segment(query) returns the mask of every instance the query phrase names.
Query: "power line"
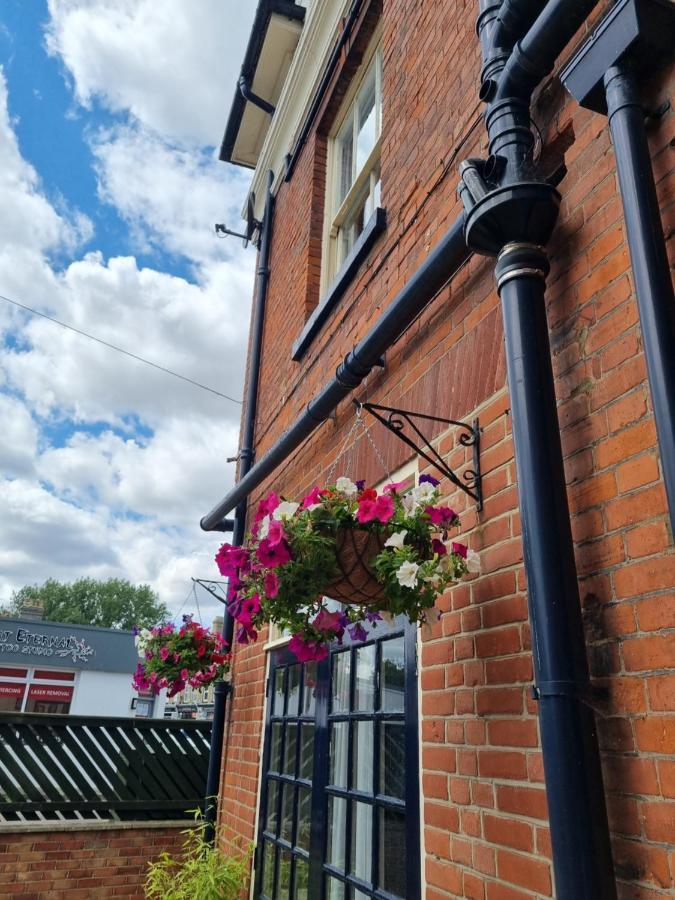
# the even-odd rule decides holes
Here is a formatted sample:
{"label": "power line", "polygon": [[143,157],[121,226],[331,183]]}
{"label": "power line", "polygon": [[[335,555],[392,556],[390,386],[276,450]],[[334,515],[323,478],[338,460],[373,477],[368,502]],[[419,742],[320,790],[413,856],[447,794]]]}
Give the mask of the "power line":
{"label": "power line", "polygon": [[1,299],[32,314],[43,318],[66,329],[100,344],[106,347],[172,376],[222,398],[241,405],[242,401],[220,392],[212,388],[146,359],[131,352],[108,342],[68,324],[6,296],[0,294]]}

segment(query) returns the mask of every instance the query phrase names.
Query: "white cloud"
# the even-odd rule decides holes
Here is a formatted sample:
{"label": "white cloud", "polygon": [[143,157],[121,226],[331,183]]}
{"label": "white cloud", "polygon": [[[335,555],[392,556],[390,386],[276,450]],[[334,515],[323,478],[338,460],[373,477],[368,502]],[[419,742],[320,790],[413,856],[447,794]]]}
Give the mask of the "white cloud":
{"label": "white cloud", "polygon": [[230,0],[49,0],[50,21],[47,34],[48,48],[60,56],[72,77],[79,102],[86,105],[96,96],[112,111],[127,112],[154,131],[174,139],[212,146],[220,143],[256,4]]}

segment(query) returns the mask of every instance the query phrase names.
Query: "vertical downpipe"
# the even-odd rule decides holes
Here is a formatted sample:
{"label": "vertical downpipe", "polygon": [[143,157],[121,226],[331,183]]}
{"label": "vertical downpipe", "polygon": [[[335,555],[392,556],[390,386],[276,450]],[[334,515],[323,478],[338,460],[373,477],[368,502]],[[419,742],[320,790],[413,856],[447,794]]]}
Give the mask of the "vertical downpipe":
{"label": "vertical downpipe", "polygon": [[572,540],[545,305],[545,280],[550,268],[544,250],[535,244],[514,243],[505,245],[497,260],[496,275],[503,313],[508,375],[532,637],[532,647],[547,795],[557,897],[561,900],[613,900],[616,894],[594,713],[588,705],[589,675]]}
{"label": "vertical downpipe", "polygon": [[615,65],[607,71],[604,78],[610,127],[615,156],[640,318],[640,322],[671,522],[671,526],[675,531],[675,302],[644,120],[644,111],[639,101],[633,76],[625,66]]}
{"label": "vertical downpipe", "polygon": [[[253,317],[251,350],[248,368],[248,378],[240,452],[239,481],[247,474],[253,464],[256,415],[265,310],[269,277],[269,262],[274,204],[273,187],[274,175],[271,169],[268,174],[267,191],[258,259],[256,298]],[[214,709],[211,744],[207,777],[205,810],[206,838],[210,843],[214,841],[218,807],[218,793],[220,782],[225,726],[227,698],[233,688],[230,683],[219,681],[214,690]],[[235,509],[232,546],[240,546],[244,543],[246,524],[247,501],[243,500]],[[234,639],[234,620],[226,606],[224,613],[223,637],[230,648]]]}

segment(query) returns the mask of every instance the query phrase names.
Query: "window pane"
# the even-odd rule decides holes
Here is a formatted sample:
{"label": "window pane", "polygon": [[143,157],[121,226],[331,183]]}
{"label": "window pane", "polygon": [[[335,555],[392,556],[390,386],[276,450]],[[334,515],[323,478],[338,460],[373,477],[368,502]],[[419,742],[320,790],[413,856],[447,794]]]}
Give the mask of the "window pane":
{"label": "window pane", "polygon": [[354,802],[352,809],[351,867],[352,874],[366,882],[371,882],[372,878],[372,823],[373,807],[364,803]]}
{"label": "window pane", "polygon": [[314,724],[303,723],[301,727],[301,742],[299,772],[298,777],[305,780],[312,780],[313,776],[314,754],[314,745],[315,729]]}
{"label": "window pane", "polygon": [[288,672],[288,694],[286,715],[291,716],[297,716],[299,711],[300,680],[301,668],[300,664],[296,664],[289,667]]}
{"label": "window pane", "polygon": [[347,788],[347,782],[348,746],[349,732],[349,722],[338,722],[332,724],[331,735],[330,760],[330,772],[329,783],[338,787]]}
{"label": "window pane", "polygon": [[379,207],[381,202],[381,177],[378,171],[376,182],[373,189],[373,208]]}
{"label": "window pane", "polygon": [[291,869],[292,859],[290,851],[286,850],[280,851],[279,870],[279,878],[277,895],[279,900],[288,898],[290,894],[291,880]]}
{"label": "window pane", "polygon": [[352,789],[373,793],[374,729],[372,721],[360,721],[354,723],[353,736],[354,741],[352,763]]}
{"label": "window pane", "polygon": [[315,660],[305,663],[304,670],[303,702],[302,709],[302,714],[308,716],[315,716],[315,699],[317,680],[317,669]]}
{"label": "window pane", "polygon": [[296,846],[309,852],[311,821],[311,802],[312,794],[311,789],[299,787],[298,792],[298,815],[296,839]]}
{"label": "window pane", "polygon": [[345,869],[346,820],[347,802],[344,798],[329,797],[328,811],[327,862],[339,869]]}
{"label": "window pane", "polygon": [[327,900],[345,900],[345,887],[343,883],[334,878],[329,877],[327,880],[327,889],[326,894]]}
{"label": "window pane", "polygon": [[359,94],[357,105],[357,116],[358,120],[356,173],[360,172],[375,144],[377,139],[375,70],[374,66],[364,86]]}
{"label": "window pane", "polygon": [[277,781],[270,779],[268,782],[266,830],[276,836],[278,821],[278,807],[279,785]]}
{"label": "window pane", "polygon": [[280,837],[290,844],[292,840],[293,815],[294,797],[294,786],[290,784],[282,784],[282,791],[281,826]]}
{"label": "window pane", "polygon": [[294,900],[309,900],[308,886],[309,876],[309,865],[303,860],[296,857],[295,874]]}
{"label": "window pane", "polygon": [[403,723],[391,722],[382,722],[380,740],[380,793],[401,799],[405,799],[405,727]]}
{"label": "window pane", "polygon": [[332,712],[335,713],[349,711],[350,688],[351,656],[349,650],[333,654],[332,665]]}
{"label": "window pane", "polygon": [[285,668],[280,668],[276,670],[274,681],[274,692],[273,715],[276,716],[282,716],[284,712],[284,682]]}
{"label": "window pane", "polygon": [[296,769],[297,733],[297,725],[294,723],[288,723],[286,726],[286,742],[284,752],[284,760],[283,773],[294,777]]}
{"label": "window pane", "polygon": [[277,772],[281,771],[281,754],[282,732],[283,726],[281,722],[272,724],[271,747],[269,767],[270,771]]}
{"label": "window pane", "polygon": [[406,859],[405,818],[403,812],[383,808],[379,810],[380,822],[379,842],[380,846],[379,859],[379,884],[381,888],[399,897],[405,898],[406,884]]}
{"label": "window pane", "polygon": [[264,847],[263,870],[263,893],[271,900],[274,896],[275,857],[275,848],[273,844],[266,841]]}
{"label": "window pane", "polygon": [[337,186],[336,210],[340,207],[350,188],[353,181],[353,116],[349,113],[344,128],[338,139],[337,146],[338,171]]}
{"label": "window pane", "polygon": [[369,900],[369,896],[361,891],[353,889],[351,897],[352,897],[352,900]]}
{"label": "window pane", "polygon": [[404,638],[400,637],[392,640],[384,641],[381,646],[381,676],[382,692],[381,709],[388,712],[404,710]]}
{"label": "window pane", "polygon": [[373,644],[356,649],[356,681],[355,710],[370,710],[374,709],[375,685],[375,672],[376,646]]}

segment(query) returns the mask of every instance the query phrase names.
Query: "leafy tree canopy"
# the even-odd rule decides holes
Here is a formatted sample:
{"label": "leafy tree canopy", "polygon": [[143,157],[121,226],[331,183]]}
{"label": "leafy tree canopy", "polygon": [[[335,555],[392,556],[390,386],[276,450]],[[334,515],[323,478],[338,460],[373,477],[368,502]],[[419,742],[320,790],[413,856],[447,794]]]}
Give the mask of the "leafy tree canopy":
{"label": "leafy tree canopy", "polygon": [[129,581],[118,579],[99,580],[88,578],[83,578],[71,583],[63,583],[50,579],[40,586],[24,586],[12,595],[9,607],[1,612],[18,617],[24,604],[28,606],[38,603],[43,605],[46,620],[66,623],[125,629],[130,629],[135,625],[141,627],[150,627],[167,619],[168,611],[165,605],[159,602],[159,596],[147,585],[133,585]]}

